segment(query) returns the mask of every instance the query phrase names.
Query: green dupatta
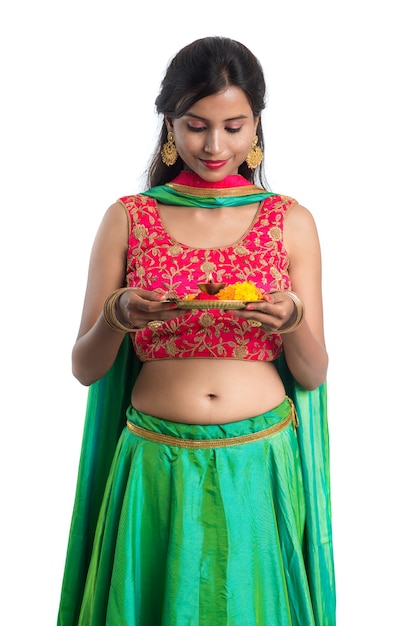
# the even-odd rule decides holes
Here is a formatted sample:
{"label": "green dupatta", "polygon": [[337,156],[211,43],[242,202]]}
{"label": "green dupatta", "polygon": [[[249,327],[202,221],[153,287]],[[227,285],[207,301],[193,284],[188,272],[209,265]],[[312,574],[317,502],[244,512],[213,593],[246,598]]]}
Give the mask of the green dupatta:
{"label": "green dupatta", "polygon": [[192,172],[183,172],[168,184],[154,187],[142,194],[156,199],[163,204],[182,206],[191,206],[203,208],[214,208],[226,206],[240,206],[261,201],[270,196],[277,195],[253,184],[240,175],[232,175],[219,182],[211,183],[203,180]]}
{"label": "green dupatta", "polygon": [[[85,582],[91,555],[97,521],[110,467],[119,437],[126,423],[126,410],[130,403],[131,390],[139,372],[141,365],[134,353],[130,337],[125,336],[114,364],[104,377],[92,385],[89,389],[75,498],[65,566],[58,620],[58,626],[76,626],[83,596]],[[329,459],[329,443],[327,413],[327,395],[326,382],[314,391],[304,390],[293,378],[287,367],[284,354],[275,363],[285,385],[286,392],[294,401],[299,419],[298,436],[302,466],[307,515],[304,540],[304,550],[315,619],[317,626],[335,626],[335,584],[332,537]],[[263,190],[245,189],[253,186],[243,179],[246,184],[238,184],[240,194],[238,204],[243,204],[242,197],[255,199]],[[154,188],[146,193],[154,198],[159,192]],[[199,196],[190,199],[197,202]]]}

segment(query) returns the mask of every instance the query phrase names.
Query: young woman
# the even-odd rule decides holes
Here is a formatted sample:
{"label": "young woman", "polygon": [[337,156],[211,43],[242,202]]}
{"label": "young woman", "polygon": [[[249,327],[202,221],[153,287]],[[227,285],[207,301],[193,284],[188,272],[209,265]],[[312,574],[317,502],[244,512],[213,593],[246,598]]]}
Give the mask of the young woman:
{"label": "young woman", "polygon": [[[312,214],[293,199],[266,191],[262,174],[263,136],[261,120],[265,91],[263,72],[255,56],[243,45],[227,38],[211,37],[193,42],[171,60],[155,105],[162,118],[160,141],[149,167],[149,190],[119,200],[106,212],[93,246],[80,330],[73,351],[73,370],[80,383],[91,386],[77,492],[58,624],[153,626],[319,626],[335,624],[335,597],[330,514],[325,382],[328,362],[323,326],[320,247]],[[214,291],[217,284],[257,291],[261,299],[244,297],[241,305],[200,297],[201,289]]]}

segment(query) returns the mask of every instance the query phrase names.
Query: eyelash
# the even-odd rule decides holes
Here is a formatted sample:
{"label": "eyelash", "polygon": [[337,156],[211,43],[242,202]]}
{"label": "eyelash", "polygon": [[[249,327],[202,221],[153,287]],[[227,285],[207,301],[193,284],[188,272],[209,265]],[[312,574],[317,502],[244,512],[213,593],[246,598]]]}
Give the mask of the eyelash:
{"label": "eyelash", "polygon": [[[206,127],[198,127],[188,126],[188,128],[190,131],[198,133],[206,130]],[[241,127],[235,128],[228,128],[228,127],[224,129],[230,133],[236,133],[240,131],[241,129]]]}

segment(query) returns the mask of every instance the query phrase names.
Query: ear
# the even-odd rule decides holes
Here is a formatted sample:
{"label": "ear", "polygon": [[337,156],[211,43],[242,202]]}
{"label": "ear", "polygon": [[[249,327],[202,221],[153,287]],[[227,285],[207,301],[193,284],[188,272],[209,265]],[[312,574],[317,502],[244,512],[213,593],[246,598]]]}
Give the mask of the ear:
{"label": "ear", "polygon": [[258,115],[254,117],[255,133],[256,135],[259,123],[261,120],[261,115]]}
{"label": "ear", "polygon": [[168,132],[173,130],[172,118],[165,116],[164,119],[166,127]]}

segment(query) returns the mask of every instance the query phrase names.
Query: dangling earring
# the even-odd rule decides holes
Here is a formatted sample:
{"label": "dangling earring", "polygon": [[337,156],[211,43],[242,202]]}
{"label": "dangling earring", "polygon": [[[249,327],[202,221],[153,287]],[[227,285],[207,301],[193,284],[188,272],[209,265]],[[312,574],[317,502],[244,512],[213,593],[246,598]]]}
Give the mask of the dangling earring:
{"label": "dangling earring", "polygon": [[168,166],[172,166],[176,162],[178,155],[174,141],[174,137],[173,132],[169,131],[167,135],[167,142],[163,146],[161,153],[161,157],[164,164]]}
{"label": "dangling earring", "polygon": [[261,149],[257,144],[258,140],[258,136],[256,134],[253,140],[250,151],[246,158],[246,163],[250,169],[254,169],[259,166],[263,159],[263,153]]}

